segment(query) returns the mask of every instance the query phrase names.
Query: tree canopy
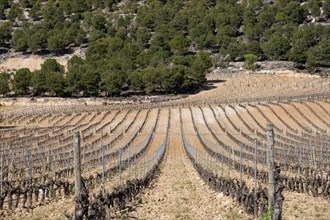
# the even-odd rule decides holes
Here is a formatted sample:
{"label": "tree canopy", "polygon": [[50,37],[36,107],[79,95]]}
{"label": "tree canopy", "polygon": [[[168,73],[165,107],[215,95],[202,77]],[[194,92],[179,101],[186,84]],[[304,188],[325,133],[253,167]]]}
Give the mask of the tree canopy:
{"label": "tree canopy", "polygon": [[0,95],[1,93],[4,97],[8,92],[10,92],[9,84],[10,76],[8,73],[2,72],[0,74]]}
{"label": "tree canopy", "polygon": [[151,0],[139,5],[136,1],[104,0],[28,0],[24,1],[0,0],[0,47],[12,48],[17,51],[37,53],[45,51],[57,54],[63,54],[77,47],[87,46],[86,58],[73,57],[69,62],[67,71],[56,62],[47,60],[43,65],[41,70],[30,73],[30,85],[23,84],[21,89],[18,85],[25,79],[13,79],[13,90],[19,94],[24,94],[30,91],[34,94],[71,95],[77,94],[90,95],[98,95],[102,93],[111,96],[129,92],[140,92],[151,93],[155,92],[170,93],[192,92],[202,87],[205,82],[205,77],[212,67],[211,57],[215,56],[224,61],[246,61],[246,65],[253,69],[257,60],[276,60],[293,61],[301,66],[311,69],[327,65],[330,27],[320,21],[330,19],[330,0],[322,0],[263,1],[259,0],[190,0],[186,1],[176,0],[167,1]]}
{"label": "tree canopy", "polygon": [[19,94],[24,95],[28,93],[30,84],[31,84],[31,73],[29,69],[25,68],[17,70],[12,81],[13,91],[17,94]]}

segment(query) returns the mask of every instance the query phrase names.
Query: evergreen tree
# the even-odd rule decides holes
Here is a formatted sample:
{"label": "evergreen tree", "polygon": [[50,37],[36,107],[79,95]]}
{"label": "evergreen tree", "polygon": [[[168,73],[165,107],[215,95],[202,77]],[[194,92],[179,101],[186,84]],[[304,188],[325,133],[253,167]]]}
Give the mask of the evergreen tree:
{"label": "evergreen tree", "polygon": [[182,53],[186,51],[190,45],[191,41],[182,35],[180,34],[178,35],[177,35],[170,41],[170,45],[173,51],[175,52]]}
{"label": "evergreen tree", "polygon": [[309,8],[311,12],[311,15],[314,17],[319,17],[320,15],[320,11],[321,1],[317,0],[309,0],[308,3]]}
{"label": "evergreen tree", "polygon": [[55,31],[51,32],[50,31],[51,35],[47,40],[47,45],[49,50],[56,53],[60,53],[64,51],[68,43],[67,40],[63,34],[60,30],[53,30]]}
{"label": "evergreen tree", "polygon": [[9,91],[10,93],[9,82],[10,76],[9,74],[5,72],[1,72],[0,75],[0,95],[1,93],[4,97]]}
{"label": "evergreen tree", "polygon": [[273,34],[275,35],[272,35],[268,42],[263,45],[263,49],[266,55],[272,60],[283,60],[287,59],[289,48],[290,50],[290,44],[289,40],[284,37],[277,34]]}
{"label": "evergreen tree", "polygon": [[46,92],[47,92],[46,80],[47,76],[46,77],[46,72],[38,70],[31,73],[32,77],[31,78],[31,82],[33,89],[33,95],[42,95]]}
{"label": "evergreen tree", "polygon": [[46,48],[47,42],[47,36],[45,31],[41,29],[37,30],[29,37],[28,43],[28,47],[32,52],[36,52],[45,48]]}
{"label": "evergreen tree", "polygon": [[26,51],[28,48],[28,38],[26,34],[23,30],[16,30],[13,35],[10,42],[12,47],[17,51]]}
{"label": "evergreen tree", "polygon": [[257,56],[253,54],[246,54],[244,57],[245,61],[245,65],[248,70],[252,70],[253,71],[257,69],[258,67],[256,63],[257,59]]}
{"label": "evergreen tree", "polygon": [[117,95],[119,95],[122,90],[122,86],[123,87],[125,82],[126,76],[125,72],[116,70],[118,71],[115,71],[103,73],[102,78],[102,90],[106,92],[107,94],[112,96]]}
{"label": "evergreen tree", "polygon": [[8,19],[11,21],[15,21],[16,18],[22,18],[23,14],[23,12],[19,5],[20,4],[15,4],[15,3],[11,5],[8,15]]}
{"label": "evergreen tree", "polygon": [[59,72],[47,72],[46,75],[46,90],[52,95],[60,96],[64,94],[65,82],[63,73]]}
{"label": "evergreen tree", "polygon": [[11,39],[11,35],[12,27],[11,22],[6,22],[4,23],[0,23],[0,47],[5,46],[7,42]]}
{"label": "evergreen tree", "polygon": [[29,87],[31,83],[31,73],[29,69],[25,68],[17,70],[12,81],[13,90],[16,94],[23,95],[27,94],[29,90]]}
{"label": "evergreen tree", "polygon": [[73,56],[68,62],[68,70],[66,74],[65,83],[66,84],[65,93],[71,94],[72,95],[80,92],[83,90],[83,86],[82,82],[83,78],[83,75],[86,69],[86,66],[84,65],[85,61],[81,58],[76,56]]}
{"label": "evergreen tree", "polygon": [[64,67],[57,62],[56,60],[52,59],[46,59],[41,65],[41,69],[40,71],[36,71],[32,73],[32,84],[34,93],[38,95],[44,94],[46,92],[50,93],[50,95],[63,95],[64,93],[65,84],[64,75]]}
{"label": "evergreen tree", "polygon": [[330,18],[330,0],[324,0],[322,6],[323,14],[328,18]]}

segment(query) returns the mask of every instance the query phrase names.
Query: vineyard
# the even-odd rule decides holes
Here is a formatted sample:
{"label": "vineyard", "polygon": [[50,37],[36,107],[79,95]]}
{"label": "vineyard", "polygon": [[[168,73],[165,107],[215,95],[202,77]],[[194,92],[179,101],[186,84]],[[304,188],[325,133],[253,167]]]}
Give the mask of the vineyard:
{"label": "vineyard", "polygon": [[[82,220],[83,216],[93,219],[126,218],[159,219],[233,219],[237,218],[252,219],[261,217],[268,209],[268,175],[267,124],[271,121],[274,134],[275,186],[276,204],[283,204],[283,219],[327,219],[329,212],[330,190],[330,119],[329,80],[314,76],[241,74],[233,75],[218,74],[208,77],[214,88],[173,102],[93,106],[85,105],[28,106],[2,111],[0,121],[1,171],[0,218],[17,219],[61,219],[75,217]],[[80,140],[82,191],[75,199],[74,137]]]}

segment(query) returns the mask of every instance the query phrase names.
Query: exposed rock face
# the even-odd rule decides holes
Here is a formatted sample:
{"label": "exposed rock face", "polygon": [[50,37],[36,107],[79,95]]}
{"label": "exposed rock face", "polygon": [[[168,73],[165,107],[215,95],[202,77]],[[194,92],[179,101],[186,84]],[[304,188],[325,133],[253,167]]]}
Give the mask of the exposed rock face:
{"label": "exposed rock face", "polygon": [[[254,72],[265,73],[273,73],[281,71],[296,71],[300,72],[311,73],[307,70],[298,70],[295,66],[294,62],[288,61],[261,61],[255,63],[260,67]],[[241,72],[248,71],[245,66],[244,62],[229,62],[229,64],[226,68],[222,68],[218,67],[218,68],[214,70],[214,73],[220,72],[225,73],[236,73]],[[323,68],[318,68],[316,69],[318,70],[313,72],[321,76],[328,77],[330,76],[330,68],[325,68],[321,67]]]}
{"label": "exposed rock face", "polygon": [[265,61],[261,62],[257,62],[257,63],[260,67],[261,70],[294,70],[294,62],[286,61]]}
{"label": "exposed rock face", "polygon": [[[257,62],[257,64],[261,67],[257,70],[260,71],[276,71],[293,70],[295,69],[294,64],[294,62],[286,61],[264,61],[260,62]],[[245,67],[244,62],[230,62],[228,67],[224,69],[221,69],[221,71],[228,72],[234,72],[247,71],[247,69]]]}
{"label": "exposed rock face", "polygon": [[320,74],[321,76],[330,77],[330,68],[319,68],[320,72]]}

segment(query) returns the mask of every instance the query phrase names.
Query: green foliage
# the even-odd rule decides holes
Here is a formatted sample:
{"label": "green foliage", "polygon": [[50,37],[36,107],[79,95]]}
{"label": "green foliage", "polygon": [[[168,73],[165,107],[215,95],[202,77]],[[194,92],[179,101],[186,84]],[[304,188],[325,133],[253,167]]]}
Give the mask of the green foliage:
{"label": "green foliage", "polygon": [[11,46],[17,51],[26,51],[28,48],[28,38],[26,34],[23,30],[16,30],[14,33],[10,43],[11,43]]}
{"label": "green foliage", "polygon": [[322,6],[323,14],[328,18],[330,18],[330,0],[324,0]]}
{"label": "green foliage", "polygon": [[306,40],[302,38],[298,39],[297,39],[292,46],[290,57],[291,60],[297,63],[305,63],[307,58],[306,51],[307,53],[308,46]]}
{"label": "green foliage", "polygon": [[140,69],[137,70],[133,72],[128,72],[128,75],[127,82],[131,91],[140,92],[144,90],[145,88],[144,83],[142,78],[143,76],[143,71]]}
{"label": "green foliage", "polygon": [[84,74],[82,75],[83,79],[81,81],[81,85],[83,94],[93,96],[98,95],[99,91],[100,74],[91,68],[88,68]]}
{"label": "green foliage", "polygon": [[90,61],[99,60],[103,58],[106,58],[109,50],[111,50],[112,47],[116,48],[118,47],[122,47],[119,45],[114,45],[119,41],[115,41],[118,39],[111,39],[113,40],[105,39],[101,39],[97,41],[92,43],[91,43],[87,51],[86,52],[86,56],[87,60],[92,60]]}
{"label": "green foliage", "polygon": [[86,68],[84,65],[84,61],[85,62],[82,58],[75,56],[73,56],[68,62],[68,70],[66,74],[66,79],[65,77],[66,82],[65,93],[73,95],[83,90],[83,86],[82,82],[83,78],[82,78]]}
{"label": "green foliage", "polygon": [[175,93],[181,89],[181,86],[183,83],[185,72],[185,68],[182,66],[173,66],[165,70],[164,68],[162,71],[163,79],[162,86],[163,88],[166,92]]}
{"label": "green foliage", "polygon": [[321,16],[320,15],[320,7],[322,4],[323,3],[319,0],[309,0],[308,2],[308,6],[311,12],[311,15],[315,17]]}
{"label": "green foliage", "polygon": [[315,70],[317,65],[316,64],[315,52],[312,49],[307,52],[306,66],[307,70],[312,71],[314,71]]}
{"label": "green foliage", "polygon": [[40,8],[41,4],[41,0],[37,0],[33,5],[29,13],[29,14],[31,17],[32,18],[35,20],[39,20],[40,19],[42,14],[41,7]]}
{"label": "green foliage", "polygon": [[98,13],[94,15],[92,23],[93,24],[93,28],[100,31],[105,31],[106,29],[106,20],[104,16],[100,13]]}
{"label": "green foliage", "polygon": [[252,54],[246,54],[244,57],[245,61],[245,65],[248,70],[252,70],[253,71],[257,69],[258,67],[258,65],[256,64],[258,57],[256,55]]}
{"label": "green foliage", "polygon": [[290,50],[290,41],[286,38],[280,35],[276,34],[275,34],[273,35],[272,35],[268,42],[267,42],[263,45],[263,49],[265,53],[270,59],[275,60],[283,60],[287,59],[289,48]]}
{"label": "green foliage", "polygon": [[4,46],[11,38],[11,34],[12,28],[11,22],[7,22],[3,23],[0,23],[0,46]]}
{"label": "green foliage", "polygon": [[51,25],[55,26],[55,24],[59,23],[63,23],[64,19],[64,13],[62,7],[61,9],[57,3],[56,5],[54,0],[48,0],[45,6],[43,7],[42,12],[44,20]]}
{"label": "green foliage", "polygon": [[150,7],[146,5],[146,6],[139,7],[137,10],[137,16],[136,21],[139,26],[151,29],[154,27],[154,21],[155,21],[154,17],[155,15],[151,7]]}
{"label": "green foliage", "polygon": [[25,68],[17,70],[12,81],[13,90],[16,94],[23,95],[27,94],[29,90],[29,87],[31,83],[31,73],[29,69]]}
{"label": "green foliage", "polygon": [[64,67],[58,63],[55,59],[46,59],[41,65],[41,71],[46,72],[53,72],[64,73]]}
{"label": "green foliage", "polygon": [[1,4],[0,7],[0,19],[5,19],[6,17],[5,10],[3,6]]}
{"label": "green foliage", "polygon": [[51,36],[47,39],[47,45],[49,50],[53,52],[60,53],[64,51],[67,44],[67,42],[65,36],[62,32],[58,30],[53,30],[55,31],[51,32]]}
{"label": "green foliage", "polygon": [[311,71],[313,71],[316,67],[321,66],[330,67],[330,39],[323,39],[320,43],[320,44],[308,50],[307,55],[306,68]]}
{"label": "green foliage", "polygon": [[36,95],[40,95],[46,93],[44,92],[49,92],[51,96],[52,95],[63,95],[64,93],[65,84],[64,75],[64,67],[57,62],[56,60],[52,59],[48,59],[41,65],[41,69],[40,71],[36,71],[32,73],[32,81],[33,91]]}
{"label": "green foliage", "polygon": [[208,53],[204,52],[200,52],[196,57],[196,58],[192,64],[191,68],[192,70],[192,74],[197,83],[197,85],[201,85],[205,83],[206,79],[206,73],[208,69],[212,66],[212,62],[210,57]]}
{"label": "green foliage", "polygon": [[4,95],[5,96],[9,91],[10,93],[9,83],[10,75],[8,73],[2,72],[0,74],[0,94]]}
{"label": "green foliage", "polygon": [[36,95],[42,95],[47,91],[47,87],[45,83],[47,77],[45,72],[41,71],[35,71],[31,73],[33,74],[32,75],[31,82],[33,89],[33,94]]}
{"label": "green foliage", "polygon": [[144,27],[139,27],[136,32],[136,38],[138,42],[139,43],[143,46],[147,46],[149,41],[151,37],[151,35],[150,30]]}
{"label": "green foliage", "polygon": [[262,220],[269,220],[273,215],[273,209],[268,209],[267,212],[263,213],[262,214],[259,219]]}
{"label": "green foliage", "polygon": [[[105,94],[110,96],[123,94],[127,92],[150,93],[156,92],[167,93],[194,92],[205,84],[205,76],[211,70],[212,64],[210,57],[219,57],[213,64],[225,66],[231,61],[245,61],[248,69],[256,69],[255,62],[257,58],[263,60],[290,60],[301,66],[312,69],[328,65],[328,39],[330,27],[309,23],[307,15],[330,17],[330,0],[300,1],[276,1],[272,4],[262,0],[224,1],[195,0],[185,1],[174,0],[170,1],[147,1],[141,6],[135,1],[105,0],[24,0],[17,3],[10,0],[0,0],[0,19],[9,19],[13,22],[4,22],[0,24],[0,47],[13,48],[17,51],[39,53],[47,52],[62,54],[82,44],[87,45],[86,60],[74,56],[69,63],[67,72],[55,62],[46,60],[41,70],[31,73],[31,91],[37,95],[94,95]],[[30,16],[27,20],[22,13],[25,6]]]}
{"label": "green foliage", "polygon": [[170,45],[173,51],[180,53],[185,52],[190,45],[190,40],[185,37],[184,36],[180,34],[181,35],[177,35],[170,41]]}
{"label": "green foliage", "polygon": [[241,220],[242,218],[241,214],[236,210],[231,208],[229,208],[229,210],[225,213],[226,219],[231,220]]}
{"label": "green foliage", "polygon": [[10,0],[0,0],[0,19],[5,19],[6,17],[5,10],[10,6],[9,1]]}
{"label": "green foliage", "polygon": [[142,80],[145,87],[145,91],[148,95],[149,94],[157,90],[161,90],[162,88],[163,77],[162,74],[161,67],[156,68],[152,67],[148,67],[142,71]]}
{"label": "green foliage", "polygon": [[275,19],[276,11],[274,7],[267,5],[265,5],[261,10],[258,15],[257,18],[259,26],[264,30],[270,28],[275,21]]}
{"label": "green foliage", "polygon": [[44,31],[43,32],[41,28],[41,30],[37,31],[30,36],[28,42],[28,46],[31,51],[36,52],[40,50],[45,48],[47,44],[47,37]]}
{"label": "green foliage", "polygon": [[308,10],[302,6],[301,7],[301,3],[298,1],[290,1],[284,9],[285,16],[287,17],[287,21],[299,24],[303,23],[306,19],[307,18]]}
{"label": "green foliage", "polygon": [[56,95],[58,96],[63,95],[64,91],[65,82],[63,73],[59,72],[46,72],[46,90],[52,95]]}
{"label": "green foliage", "polygon": [[122,86],[123,87],[125,82],[126,76],[125,72],[119,71],[114,71],[112,72],[107,72],[103,74],[102,79],[102,90],[106,92],[107,94],[112,96],[115,95],[119,95],[122,90]]}
{"label": "green foliage", "polygon": [[289,55],[290,60],[294,61],[298,64],[302,65],[306,64],[306,67],[311,70],[319,66],[328,66],[326,59],[327,59],[328,48],[327,43],[328,36],[330,29],[329,27],[323,27],[316,25],[314,26],[308,26],[300,28],[295,31],[293,35],[292,44],[292,48]]}
{"label": "green foliage", "polygon": [[20,7],[19,4],[12,4],[9,11],[7,18],[11,21],[15,21],[16,18],[21,18],[23,16],[23,12]]}

